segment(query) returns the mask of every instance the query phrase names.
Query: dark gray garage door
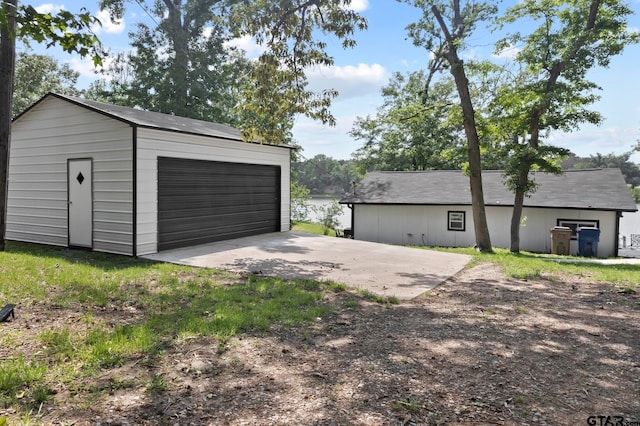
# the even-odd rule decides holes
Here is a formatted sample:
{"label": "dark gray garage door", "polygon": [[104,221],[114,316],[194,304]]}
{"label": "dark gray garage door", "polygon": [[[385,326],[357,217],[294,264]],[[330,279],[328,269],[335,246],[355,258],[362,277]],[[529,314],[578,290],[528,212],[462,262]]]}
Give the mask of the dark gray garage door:
{"label": "dark gray garage door", "polygon": [[272,166],[193,160],[159,157],[158,162],[158,233],[159,237],[158,250],[162,250],[279,231],[280,227],[280,167]]}

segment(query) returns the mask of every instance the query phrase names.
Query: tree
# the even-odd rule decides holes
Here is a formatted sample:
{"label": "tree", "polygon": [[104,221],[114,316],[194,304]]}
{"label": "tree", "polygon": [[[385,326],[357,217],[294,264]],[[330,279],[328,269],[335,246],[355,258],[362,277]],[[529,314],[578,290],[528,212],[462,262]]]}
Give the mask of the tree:
{"label": "tree", "polygon": [[586,73],[596,66],[607,67],[612,56],[620,54],[626,44],[638,41],[638,35],[627,31],[626,19],[632,12],[622,1],[612,0],[605,1],[575,2],[555,0],[526,0],[507,10],[498,21],[500,25],[533,21],[541,24],[531,34],[525,35],[518,31],[497,44],[497,50],[515,46],[520,49],[515,60],[521,65],[522,69],[511,89],[506,89],[498,97],[502,103],[509,104],[505,109],[514,132],[513,144],[508,145],[510,160],[506,173],[506,183],[515,192],[514,206],[511,224],[511,252],[519,252],[519,232],[524,198],[536,189],[529,172],[534,168],[549,172],[560,173],[560,168],[556,159],[569,151],[543,145],[541,135],[546,131],[560,129],[566,131],[577,128],[583,122],[598,123],[602,120],[600,114],[585,109],[598,99],[592,92],[598,87],[587,79]]}
{"label": "tree", "polygon": [[[232,125],[239,125],[239,119],[232,109],[240,102],[239,89],[243,78],[250,72],[251,65],[237,49],[224,46],[230,37],[228,30],[224,28],[211,8],[217,2],[209,1],[181,1],[168,0],[156,2],[150,7],[141,4],[158,25],[151,27],[142,23],[137,24],[137,32],[130,33],[132,50],[118,55],[112,67],[105,72],[112,79],[94,84],[86,95],[120,104],[159,112]],[[104,1],[101,6],[115,8],[117,2]]]}
{"label": "tree", "polygon": [[636,203],[640,203],[640,187],[633,187],[633,186],[629,184],[628,186],[632,197],[633,199]]}
{"label": "tree", "polygon": [[3,0],[0,15],[0,135],[0,250],[4,251],[5,247],[6,213],[8,184],[7,186],[8,159],[11,131],[13,83],[15,70],[15,40],[17,0]]}
{"label": "tree", "polygon": [[57,44],[66,52],[75,52],[83,56],[92,55],[96,64],[101,63],[100,47],[98,39],[91,30],[91,26],[100,22],[83,9],[76,15],[63,10],[55,14],[37,12],[32,6],[19,6],[17,0],[3,0],[0,4],[0,252],[5,250],[8,157],[10,145],[13,91],[15,70],[15,38],[20,37],[26,41],[45,42],[47,47]]}
{"label": "tree", "polygon": [[[247,139],[279,144],[290,130],[293,117],[298,113],[329,124],[335,121],[329,110],[331,99],[337,94],[331,89],[316,94],[308,89],[305,70],[316,65],[333,65],[333,59],[326,51],[326,42],[318,35],[338,37],[345,48],[355,45],[352,35],[357,30],[366,28],[366,20],[348,7],[352,0],[258,0],[248,1],[226,0],[159,0],[154,2],[155,9],[166,11],[159,26],[167,34],[175,34],[172,44],[174,59],[172,77],[183,79],[188,70],[188,40],[200,35],[192,32],[182,31],[189,27],[193,32],[203,21],[213,25],[213,32],[224,37],[252,37],[267,50],[256,60],[241,87],[241,101],[236,110],[243,124],[243,136]],[[110,8],[116,18],[122,17],[126,0],[101,0],[101,6]],[[176,102],[183,103],[185,91],[181,82],[175,81]],[[152,42],[143,31],[141,42],[146,45]]]}
{"label": "tree", "polygon": [[597,153],[586,158],[576,157],[573,159],[574,163],[571,167],[576,169],[597,168],[620,168],[626,183],[634,187],[640,186],[640,167],[629,159],[634,152],[634,150],[617,155],[613,153],[604,155]]}
{"label": "tree", "polygon": [[12,114],[16,116],[43,96],[49,92],[55,92],[72,96],[78,96],[79,92],[75,87],[80,74],[70,68],[68,64],[61,65],[52,56],[19,52],[16,59]]}
{"label": "tree", "polygon": [[465,161],[464,142],[460,121],[452,120],[452,107],[455,88],[451,80],[434,83],[426,96],[424,84],[427,76],[424,70],[403,75],[397,72],[392,76],[388,85],[382,89],[383,102],[375,117],[358,117],[350,133],[355,138],[364,141],[364,146],[354,153],[360,172],[375,170],[401,170],[460,169]]}
{"label": "tree", "polygon": [[[317,207],[318,212],[320,216],[320,220],[323,227],[323,234],[328,236],[330,230],[338,228],[339,224],[339,216],[343,214],[343,206],[338,203],[336,199],[333,199],[330,203],[322,207]],[[338,231],[336,231],[336,236],[338,235]]]}
{"label": "tree", "polygon": [[332,101],[338,93],[333,89],[326,89],[319,93],[309,90],[305,70],[317,66],[331,66],[335,61],[326,51],[326,36],[338,37],[344,49],[355,46],[355,41],[352,37],[355,31],[367,29],[366,19],[350,8],[351,0],[254,0],[238,2],[233,0],[228,8],[232,33],[237,37],[252,35],[257,42],[266,46],[268,50],[260,56],[243,91],[244,102],[239,107],[245,123],[244,134],[247,139],[257,139],[276,144],[282,131],[281,124],[289,121],[296,115],[300,114],[329,125],[335,125],[335,120],[329,109]]}
{"label": "tree", "polygon": [[291,186],[291,218],[292,222],[298,222],[307,220],[312,208],[312,207],[309,203],[310,197],[310,193],[309,189],[297,181],[292,179]]}
{"label": "tree", "polygon": [[[433,56],[429,63],[429,74],[425,87],[429,88],[433,75],[447,69],[453,77],[460,102],[462,113],[462,120],[467,142],[468,170],[469,175],[476,244],[477,249],[489,253],[492,249],[486,216],[482,183],[482,171],[480,141],[477,129],[474,107],[469,88],[469,82],[466,74],[464,61],[459,56],[460,49],[477,24],[493,17],[497,10],[495,4],[481,2],[469,1],[462,8],[459,0],[454,0],[450,3],[421,0],[403,0],[423,10],[423,16],[418,22],[408,26],[409,34],[416,46],[425,47]],[[446,16],[449,22],[444,21]]]}
{"label": "tree", "polygon": [[292,175],[294,175],[299,183],[309,189],[310,193],[314,195],[331,195],[340,197],[351,191],[354,182],[360,179],[355,169],[356,168],[354,160],[337,160],[322,154],[318,154],[310,159],[303,161],[297,161],[292,163]]}

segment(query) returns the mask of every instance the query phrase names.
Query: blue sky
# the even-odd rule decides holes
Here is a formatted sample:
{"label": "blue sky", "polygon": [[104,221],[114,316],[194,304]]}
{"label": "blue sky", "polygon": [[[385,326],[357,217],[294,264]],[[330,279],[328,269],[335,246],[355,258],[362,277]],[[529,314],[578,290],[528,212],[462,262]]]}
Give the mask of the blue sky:
{"label": "blue sky", "polygon": [[[341,94],[334,102],[332,111],[337,121],[336,127],[328,127],[304,118],[297,119],[294,128],[294,137],[303,147],[303,157],[310,158],[317,154],[323,154],[340,159],[348,159],[362,144],[347,135],[356,117],[374,113],[381,103],[380,90],[388,81],[393,72],[407,72],[426,67],[428,53],[423,49],[414,47],[406,35],[405,27],[419,18],[419,11],[405,4],[389,0],[352,0],[352,7],[362,13],[368,20],[369,29],[356,35],[357,47],[344,51],[338,40],[329,40],[328,49],[335,59],[334,67],[310,70],[308,75],[313,89],[336,88]],[[623,54],[613,59],[609,68],[592,71],[589,77],[602,88],[600,101],[593,106],[606,118],[600,127],[585,125],[578,131],[568,134],[552,134],[549,142],[569,149],[578,155],[585,156],[597,153],[622,153],[630,150],[640,138],[640,45],[626,46]],[[133,30],[135,23],[149,19],[135,2],[130,2],[124,20],[118,24],[110,23],[107,14],[98,10],[97,2],[62,0],[56,2],[30,3],[41,10],[66,9],[76,11],[79,3],[101,19],[103,27],[97,31],[104,46],[117,53],[128,48],[128,32]],[[67,62],[82,75],[78,85],[85,86],[95,78],[90,60],[72,56],[53,49],[43,52],[36,45],[33,50],[54,56],[61,62]],[[465,57],[484,59],[491,57],[493,43],[499,37],[481,29],[470,41],[468,50],[464,52]],[[640,31],[640,0],[626,0],[636,14],[629,21],[632,30]],[[251,55],[256,56],[261,50],[250,39],[236,41]],[[631,158],[640,163],[640,152]]]}

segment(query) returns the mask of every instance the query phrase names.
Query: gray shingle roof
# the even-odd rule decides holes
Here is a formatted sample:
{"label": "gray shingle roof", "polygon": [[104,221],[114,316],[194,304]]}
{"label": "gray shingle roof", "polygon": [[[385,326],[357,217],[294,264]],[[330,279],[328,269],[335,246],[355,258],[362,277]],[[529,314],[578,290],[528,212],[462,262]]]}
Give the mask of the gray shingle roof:
{"label": "gray shingle roof", "polygon": [[[355,187],[355,193],[347,195],[339,201],[343,204],[398,204],[421,205],[471,205],[471,196],[469,186],[469,178],[460,171],[426,171],[422,172],[371,172]],[[608,168],[603,169],[567,170],[560,176],[538,172],[532,172],[533,178],[538,185],[537,189],[529,198],[525,198],[524,205],[531,207],[632,211],[637,210],[619,169]],[[482,171],[485,204],[491,206],[513,206],[514,195],[504,186],[503,171]]]}
{"label": "gray shingle roof", "polygon": [[[50,96],[67,101],[130,124],[146,128],[152,128],[190,134],[214,137],[231,140],[242,141],[241,132],[235,128],[221,124],[161,113],[142,110],[90,100],[54,93],[49,93],[37,102],[34,106],[43,100]],[[291,148],[291,146],[284,144],[278,145],[285,148]],[[33,107],[32,106],[15,119],[17,119]]]}

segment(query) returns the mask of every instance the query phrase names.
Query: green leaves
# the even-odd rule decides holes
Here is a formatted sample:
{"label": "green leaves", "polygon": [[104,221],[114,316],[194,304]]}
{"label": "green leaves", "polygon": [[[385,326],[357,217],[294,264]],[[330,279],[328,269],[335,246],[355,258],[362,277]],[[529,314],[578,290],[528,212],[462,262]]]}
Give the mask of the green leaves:
{"label": "green leaves", "polygon": [[[354,33],[367,28],[366,20],[350,8],[350,0],[160,0],[150,6],[144,1],[136,3],[159,22],[157,28],[139,27],[133,43],[137,53],[123,57],[114,73],[122,77],[133,76],[132,82],[124,82],[132,102],[141,107],[240,126],[245,139],[274,144],[290,141],[294,116],[303,115],[329,125],[336,124],[329,107],[338,93],[332,89],[316,92],[309,88],[305,72],[314,66],[333,66],[333,59],[326,51],[328,39],[337,38],[345,49],[355,45]],[[237,60],[223,46],[223,42],[246,36],[250,37],[265,51],[254,62]],[[109,9],[114,17],[122,17],[127,0],[101,0],[100,7]],[[201,36],[210,25],[216,42],[203,43]],[[117,96],[117,87],[110,87]]]}
{"label": "green leaves", "polygon": [[61,10],[55,14],[47,13],[40,13],[31,5],[19,6],[17,13],[18,35],[28,45],[29,41],[43,43],[48,47],[59,45],[65,52],[78,54],[82,56],[92,56],[94,64],[98,65],[102,63],[101,43],[91,28],[95,25],[101,25],[100,21],[94,17],[83,7],[78,15],[65,10]]}
{"label": "green leaves", "polygon": [[[157,26],[138,24],[135,33],[131,33],[131,51],[117,56],[111,68],[104,73],[111,77],[111,82],[103,81],[93,86],[88,95],[123,105],[235,126],[240,125],[240,116],[232,109],[241,101],[239,88],[252,69],[252,64],[237,49],[225,46],[231,37],[210,8],[217,2],[209,0],[182,0],[184,1],[157,2],[149,12],[157,22]],[[123,3],[108,2],[105,6],[114,7],[117,14]]]}
{"label": "green leaves", "polygon": [[227,8],[229,27],[232,34],[237,37],[249,35],[267,49],[258,60],[248,82],[243,88],[243,102],[237,107],[246,124],[243,134],[245,138],[268,143],[277,143],[287,139],[294,117],[300,114],[329,125],[335,125],[335,120],[329,109],[332,101],[338,94],[332,88],[317,93],[309,89],[305,71],[315,66],[333,66],[333,58],[326,53],[327,38],[334,37],[340,40],[344,48],[353,47],[355,43],[354,32],[366,29],[367,24],[365,19],[349,8],[350,0],[258,0],[233,2]]}
{"label": "green leaves", "polygon": [[32,54],[24,52],[19,52],[17,56],[13,100],[13,108],[12,115],[15,116],[20,113],[47,93],[52,92],[61,93],[73,96],[77,96],[79,93],[75,86],[80,73],[71,69],[68,64],[61,65],[52,57],[44,55]]}
{"label": "green leaves", "polygon": [[351,131],[350,135],[363,141],[365,145],[355,153],[361,173],[371,170],[409,170],[454,169],[459,168],[464,161],[465,153],[461,126],[460,109],[456,106],[453,82],[449,79],[434,83],[428,93],[425,89],[428,74],[422,71],[406,74],[395,73],[387,85],[382,90],[384,101],[375,117],[358,118]]}

